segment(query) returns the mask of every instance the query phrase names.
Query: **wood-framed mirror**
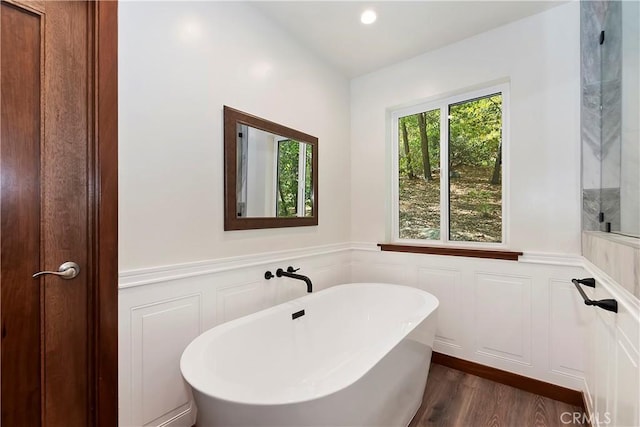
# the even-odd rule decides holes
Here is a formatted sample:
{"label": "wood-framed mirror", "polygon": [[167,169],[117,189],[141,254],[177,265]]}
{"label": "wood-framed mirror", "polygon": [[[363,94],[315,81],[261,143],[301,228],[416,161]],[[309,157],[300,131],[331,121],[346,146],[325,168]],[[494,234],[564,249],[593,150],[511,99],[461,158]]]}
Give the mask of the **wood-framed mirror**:
{"label": "wood-framed mirror", "polygon": [[296,130],[232,108],[224,105],[224,141],[225,207],[224,230],[238,230],[306,226],[318,225],[318,138]]}

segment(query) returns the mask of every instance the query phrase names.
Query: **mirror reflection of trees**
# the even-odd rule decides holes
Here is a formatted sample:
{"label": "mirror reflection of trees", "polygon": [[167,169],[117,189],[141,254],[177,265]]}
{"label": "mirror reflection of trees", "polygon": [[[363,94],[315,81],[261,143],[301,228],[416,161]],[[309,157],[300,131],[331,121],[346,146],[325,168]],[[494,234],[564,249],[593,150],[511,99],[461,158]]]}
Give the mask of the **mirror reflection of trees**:
{"label": "mirror reflection of trees", "polygon": [[300,145],[297,141],[285,140],[278,143],[277,193],[278,191],[277,212],[277,217],[287,217],[296,216],[297,210],[298,184],[299,152]]}
{"label": "mirror reflection of trees", "polygon": [[[307,216],[312,216],[312,147],[308,144],[301,143],[293,140],[284,140],[278,142],[277,176],[277,217],[284,217]],[[304,150],[304,166],[303,177],[300,172],[301,150]],[[300,196],[304,196],[304,205],[299,208],[298,201]],[[299,178],[304,178],[304,191],[300,187]],[[304,210],[299,213],[299,209]]]}
{"label": "mirror reflection of trees", "polygon": [[[448,110],[449,142],[449,198],[450,240],[486,242],[500,242],[502,238],[501,152],[502,148],[502,94],[497,94],[450,105]],[[400,239],[440,239],[440,108],[400,118],[398,126],[399,141]]]}

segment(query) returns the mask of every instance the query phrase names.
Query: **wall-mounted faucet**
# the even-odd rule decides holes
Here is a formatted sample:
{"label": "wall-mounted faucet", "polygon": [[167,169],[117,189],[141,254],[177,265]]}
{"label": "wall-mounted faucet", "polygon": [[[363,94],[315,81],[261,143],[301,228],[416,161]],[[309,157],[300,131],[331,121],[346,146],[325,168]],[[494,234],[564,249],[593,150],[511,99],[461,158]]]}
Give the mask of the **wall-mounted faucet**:
{"label": "wall-mounted faucet", "polygon": [[312,292],[312,283],[309,277],[299,274],[294,273],[300,269],[295,269],[291,266],[289,266],[286,271],[280,268],[277,269],[276,274],[277,277],[282,277],[282,276],[291,278],[304,281],[307,286],[307,292],[310,293]]}

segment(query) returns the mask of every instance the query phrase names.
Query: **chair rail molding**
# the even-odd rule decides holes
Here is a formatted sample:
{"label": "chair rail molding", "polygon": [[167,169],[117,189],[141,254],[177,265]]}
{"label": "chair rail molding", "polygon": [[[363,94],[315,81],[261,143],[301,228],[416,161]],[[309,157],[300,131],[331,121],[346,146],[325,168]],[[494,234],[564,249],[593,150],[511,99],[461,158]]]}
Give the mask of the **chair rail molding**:
{"label": "chair rail molding", "polygon": [[620,285],[606,273],[598,267],[585,258],[583,258],[583,266],[590,276],[596,279],[597,286],[601,286],[617,300],[619,304],[622,304],[629,313],[633,315],[636,320],[640,323],[640,300],[636,297],[628,290]]}
{"label": "chair rail molding", "polygon": [[317,256],[346,252],[352,248],[348,242],[328,245],[293,249],[210,260],[183,263],[123,271],[119,275],[119,285],[120,289],[157,283],[222,272],[238,269],[290,261]]}

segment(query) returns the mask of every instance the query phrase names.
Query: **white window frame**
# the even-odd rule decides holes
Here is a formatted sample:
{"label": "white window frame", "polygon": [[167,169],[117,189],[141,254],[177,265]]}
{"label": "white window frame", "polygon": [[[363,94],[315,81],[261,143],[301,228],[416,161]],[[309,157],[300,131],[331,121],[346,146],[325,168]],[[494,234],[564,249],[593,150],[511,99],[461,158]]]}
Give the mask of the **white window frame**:
{"label": "white window frame", "polygon": [[[510,141],[509,124],[509,83],[503,83],[446,96],[438,97],[407,107],[392,110],[390,123],[391,129],[391,163],[390,167],[391,175],[391,239],[393,243],[398,243],[425,246],[443,246],[467,248],[504,249],[508,248],[509,240],[509,149]],[[501,188],[502,204],[501,208],[502,230],[501,242],[470,242],[449,240],[449,153],[449,134],[448,117],[449,105],[492,95],[498,93],[502,94],[502,171]],[[399,234],[399,134],[398,130],[399,118],[440,108],[440,239],[400,239]]]}
{"label": "white window frame", "polygon": [[278,203],[278,172],[279,158],[279,142],[282,141],[278,139],[279,137],[274,135],[273,142],[273,150],[274,154],[273,159],[273,170],[272,187],[273,201],[272,216],[278,217],[278,213],[277,209]]}
{"label": "white window frame", "polygon": [[298,176],[297,217],[305,217],[305,195],[306,173],[306,152],[307,144],[298,141],[299,146],[298,171]]}

